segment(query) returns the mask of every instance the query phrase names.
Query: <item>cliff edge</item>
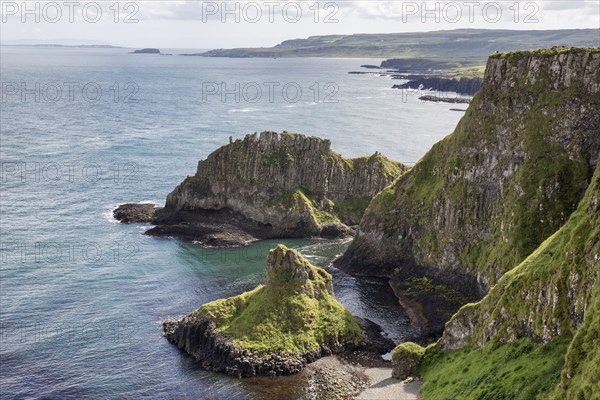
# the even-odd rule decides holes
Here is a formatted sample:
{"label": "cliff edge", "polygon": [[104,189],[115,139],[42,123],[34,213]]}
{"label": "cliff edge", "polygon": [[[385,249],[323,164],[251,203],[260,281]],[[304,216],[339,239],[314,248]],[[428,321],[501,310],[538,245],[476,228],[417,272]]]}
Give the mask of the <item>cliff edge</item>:
{"label": "cliff edge", "polygon": [[554,48],[536,51],[495,54],[488,61],[482,89],[476,96],[454,132],[437,144],[409,171],[375,197],[365,213],[352,244],[336,265],[348,271],[369,275],[391,275],[401,280],[417,277],[428,277],[454,288],[471,297],[480,298],[509,270],[521,262],[567,221],[585,192],[597,162],[600,145],[600,49]]}

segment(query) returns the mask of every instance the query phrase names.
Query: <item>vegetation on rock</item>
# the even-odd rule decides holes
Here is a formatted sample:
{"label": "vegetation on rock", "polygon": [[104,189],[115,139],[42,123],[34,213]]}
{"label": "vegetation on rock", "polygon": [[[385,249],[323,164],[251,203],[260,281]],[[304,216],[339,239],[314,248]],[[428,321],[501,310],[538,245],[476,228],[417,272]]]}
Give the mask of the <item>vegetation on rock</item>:
{"label": "vegetation on rock", "polygon": [[354,350],[360,350],[383,354],[394,348],[392,341],[381,336],[381,327],[367,320],[354,317],[334,297],[331,275],[324,270],[312,265],[294,250],[279,245],[267,256],[266,282],[253,290],[237,296],[208,303],[179,320],[168,320],[163,323],[166,339],[192,356],[206,368],[240,377],[263,375],[288,375],[298,372],[307,364],[325,355]]}
{"label": "vegetation on rock", "polygon": [[404,277],[427,275],[471,295],[481,297],[506,272],[522,261],[564,224],[579,202],[592,175],[600,147],[600,104],[597,100],[600,93],[600,52],[586,49],[574,51],[557,49],[547,53],[539,50],[524,58],[498,57],[489,59],[482,89],[476,96],[454,132],[436,145],[409,171],[375,197],[365,213],[355,240],[337,264],[343,268],[365,274],[388,274],[397,268]]}
{"label": "vegetation on rock", "polygon": [[163,215],[169,215],[168,221],[178,221],[180,215],[201,210],[231,210],[258,227],[252,231],[260,238],[272,237],[347,236],[352,231],[347,227],[358,224],[368,203],[374,195],[408,169],[402,164],[392,161],[377,153],[371,156],[347,159],[332,151],[328,140],[291,133],[263,132],[259,134],[248,135],[242,140],[236,140],[218,149],[198,164],[197,173],[183,182],[168,196]]}
{"label": "vegetation on rock", "polygon": [[491,340],[510,341],[524,337],[529,337],[539,342],[546,342],[560,336],[572,336],[583,322],[592,301],[593,286],[598,286],[600,271],[600,162],[594,177],[577,209],[571,216],[568,222],[542,244],[522,263],[504,275],[480,302],[464,306],[447,325],[441,342],[442,348],[451,349],[472,345],[480,346]]}
{"label": "vegetation on rock", "polygon": [[425,353],[425,348],[424,348],[417,344],[412,342],[406,342],[397,346],[392,352],[392,377],[403,380],[416,372]]}
{"label": "vegetation on rock", "polygon": [[362,330],[353,317],[335,298],[333,292],[331,275],[324,270],[312,265],[294,250],[280,245],[268,255],[268,266],[266,283],[249,292],[230,298],[216,301],[206,304],[190,315],[193,319],[208,317],[215,321],[218,331],[224,333],[242,348],[266,352],[301,353],[317,349],[330,343],[359,342],[363,339]]}

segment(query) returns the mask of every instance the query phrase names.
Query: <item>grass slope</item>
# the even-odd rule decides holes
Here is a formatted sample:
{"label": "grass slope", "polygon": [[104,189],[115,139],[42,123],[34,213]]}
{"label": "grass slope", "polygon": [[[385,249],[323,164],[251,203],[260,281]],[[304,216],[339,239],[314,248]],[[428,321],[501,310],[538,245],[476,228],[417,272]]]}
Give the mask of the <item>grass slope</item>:
{"label": "grass slope", "polygon": [[534,253],[518,266],[504,275],[481,302],[464,306],[447,325],[442,344],[448,341],[448,331],[462,331],[456,329],[457,324],[464,326],[464,320],[474,327],[464,348],[444,353],[437,348],[427,352],[419,373],[424,378],[423,399],[544,399],[591,400],[600,398],[600,267],[600,163],[584,197],[566,224],[539,247]]}
{"label": "grass slope", "polygon": [[[332,276],[324,270],[312,265],[293,250],[281,245],[271,251],[269,258],[274,257],[275,263],[268,275],[267,283],[241,295],[208,303],[193,313],[200,317],[208,316],[214,319],[218,330],[223,332],[243,348],[261,352],[277,352],[297,354],[317,349],[324,344],[360,341],[364,334],[352,316],[330,291]],[[286,257],[291,257],[300,266],[310,271],[310,277],[306,283],[294,276],[294,269],[281,267]]]}
{"label": "grass slope", "polygon": [[530,339],[522,339],[508,344],[490,343],[479,349],[468,348],[446,353],[433,351],[427,353],[419,371],[423,379],[422,394],[424,400],[537,400],[545,400],[560,378],[560,374],[564,364],[564,355],[570,340],[561,337],[545,345],[534,344]]}

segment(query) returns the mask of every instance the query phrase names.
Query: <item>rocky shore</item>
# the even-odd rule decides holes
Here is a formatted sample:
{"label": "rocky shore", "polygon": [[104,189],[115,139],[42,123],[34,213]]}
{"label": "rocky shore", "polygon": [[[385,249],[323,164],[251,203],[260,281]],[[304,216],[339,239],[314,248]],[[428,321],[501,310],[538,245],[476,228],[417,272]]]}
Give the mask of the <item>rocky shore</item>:
{"label": "rocky shore", "polygon": [[415,89],[434,90],[440,92],[450,92],[473,96],[481,89],[483,83],[483,79],[478,77],[472,78],[466,78],[464,77],[459,79],[439,77],[426,77],[412,80],[406,83],[393,85],[392,88],[397,89]]}
{"label": "rocky shore", "polygon": [[393,342],[381,335],[381,327],[370,321],[352,316],[334,297],[331,276],[325,271],[310,264],[295,251],[280,245],[269,253],[267,260],[265,285],[235,297],[208,303],[179,320],[168,320],[163,323],[164,335],[171,343],[192,356],[205,368],[239,377],[290,375],[299,372],[308,364],[324,356],[351,351],[359,350],[382,354],[389,352],[394,346]]}
{"label": "rocky shore", "polygon": [[438,102],[450,103],[463,104],[468,104],[470,103],[470,99],[465,98],[451,97],[442,97],[434,95],[425,95],[419,97],[419,100],[425,101]]}

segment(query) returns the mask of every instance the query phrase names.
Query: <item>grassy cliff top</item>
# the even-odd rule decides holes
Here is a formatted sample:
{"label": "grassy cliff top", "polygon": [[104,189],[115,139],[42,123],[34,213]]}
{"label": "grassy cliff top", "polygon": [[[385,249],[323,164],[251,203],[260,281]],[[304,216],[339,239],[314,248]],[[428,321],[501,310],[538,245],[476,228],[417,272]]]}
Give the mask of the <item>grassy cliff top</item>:
{"label": "grassy cliff top", "polygon": [[288,40],[274,47],[225,49],[216,49],[197,55],[217,57],[361,57],[427,59],[465,66],[481,63],[487,59],[488,55],[497,51],[510,51],[546,47],[557,44],[572,46],[598,46],[598,29],[541,30],[462,29],[438,31],[376,34],[328,35]]}
{"label": "grassy cliff top", "polygon": [[203,318],[208,317],[214,320],[218,330],[224,333],[243,348],[266,353],[277,352],[293,354],[304,353],[332,343],[344,343],[360,341],[363,337],[363,332],[353,317],[333,296],[332,277],[326,271],[311,264],[297,252],[281,244],[269,253],[267,260],[267,275],[266,284],[234,297],[214,301],[204,305],[189,316],[193,318]]}
{"label": "grassy cliff top", "polygon": [[562,46],[554,46],[550,48],[546,48],[530,50],[523,50],[507,52],[501,52],[493,54],[489,57],[494,59],[505,58],[512,58],[517,57],[519,58],[532,56],[539,57],[553,56],[562,54],[573,53],[589,53],[591,54],[600,53],[600,47],[584,47]]}

